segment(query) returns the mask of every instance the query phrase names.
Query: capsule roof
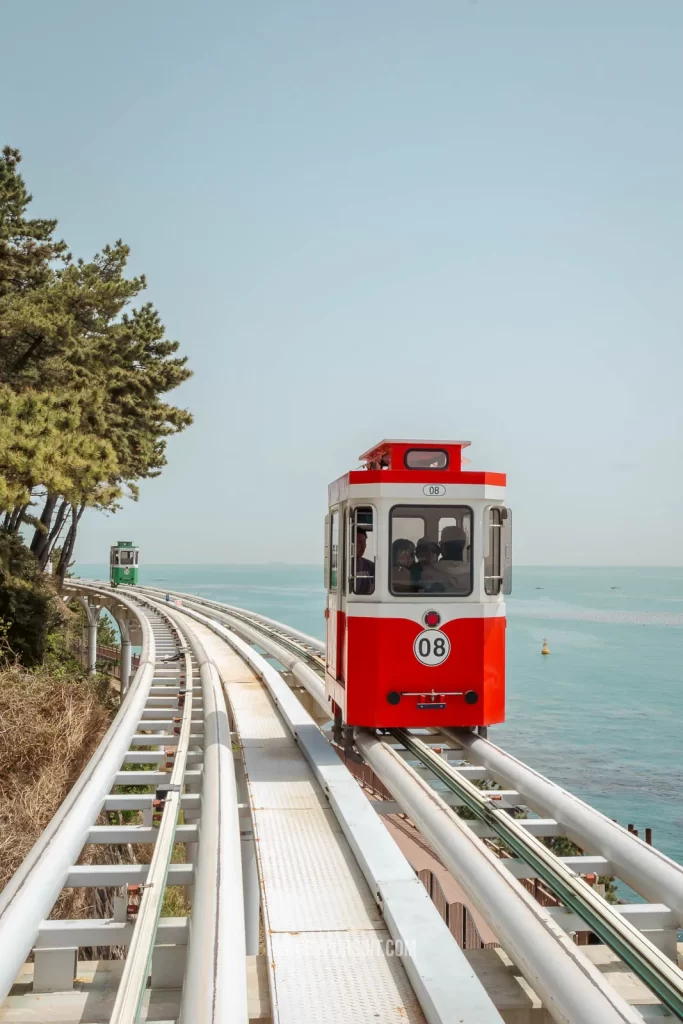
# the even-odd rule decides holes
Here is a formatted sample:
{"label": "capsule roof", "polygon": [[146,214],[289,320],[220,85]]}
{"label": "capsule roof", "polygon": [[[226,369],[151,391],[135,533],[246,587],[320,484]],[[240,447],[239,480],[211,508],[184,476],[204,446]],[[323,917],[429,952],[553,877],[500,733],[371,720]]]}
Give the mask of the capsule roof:
{"label": "capsule roof", "polygon": [[[458,473],[462,468],[462,450],[470,445],[470,441],[461,440],[457,441],[429,440],[385,439],[373,446],[358,458],[367,470],[382,468],[397,470],[406,468],[409,455],[414,452],[415,469],[420,461],[420,453],[424,452],[423,460],[429,460],[429,453],[433,453],[436,461],[434,468],[447,468]],[[423,461],[424,469],[431,463]]]}

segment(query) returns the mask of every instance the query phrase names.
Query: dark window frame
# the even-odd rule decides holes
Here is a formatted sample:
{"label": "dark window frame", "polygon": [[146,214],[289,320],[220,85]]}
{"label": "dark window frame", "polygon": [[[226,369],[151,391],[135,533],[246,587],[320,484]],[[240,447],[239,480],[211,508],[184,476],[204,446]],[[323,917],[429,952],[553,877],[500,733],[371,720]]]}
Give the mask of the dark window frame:
{"label": "dark window frame", "polygon": [[[408,470],[412,472],[426,471],[431,472],[443,472],[448,470],[450,461],[449,454],[447,450],[435,448],[434,449],[414,448],[410,448],[405,451],[404,458],[404,467]],[[437,467],[421,466],[410,466],[408,462],[409,456],[414,453],[427,454],[434,454],[443,455],[445,459],[445,465]]]}
{"label": "dark window frame", "polygon": [[[445,600],[458,600],[471,596],[474,590],[474,564],[472,556],[472,550],[474,546],[475,522],[474,511],[472,507],[464,504],[432,505],[419,504],[413,505],[407,505],[403,502],[391,506],[388,515],[389,534],[388,555],[388,587],[390,596],[400,598],[411,598],[415,600],[429,600],[433,602]],[[392,586],[392,560],[391,556],[393,541],[393,512],[399,508],[409,508],[419,510],[437,511],[441,509],[463,509],[469,512],[471,525],[470,534],[470,587],[466,593],[455,594],[428,592],[395,592]]]}

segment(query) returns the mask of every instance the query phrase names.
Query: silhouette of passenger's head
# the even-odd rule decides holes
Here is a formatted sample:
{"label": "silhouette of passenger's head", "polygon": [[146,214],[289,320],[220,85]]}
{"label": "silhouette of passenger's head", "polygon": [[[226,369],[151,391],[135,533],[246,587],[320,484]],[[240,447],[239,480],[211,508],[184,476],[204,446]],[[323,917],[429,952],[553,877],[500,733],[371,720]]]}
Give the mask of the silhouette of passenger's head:
{"label": "silhouette of passenger's head", "polygon": [[415,555],[415,546],[410,540],[403,538],[399,538],[394,541],[392,545],[392,566],[398,566],[409,567],[413,564]]}
{"label": "silhouette of passenger's head", "polygon": [[442,559],[450,561],[463,561],[463,554],[467,538],[465,532],[461,527],[455,526],[448,526],[443,529],[440,540],[441,546]]}
{"label": "silhouette of passenger's head", "polygon": [[416,551],[417,562],[424,566],[431,564],[437,561],[440,553],[440,547],[437,542],[428,540],[425,536],[417,542]]}

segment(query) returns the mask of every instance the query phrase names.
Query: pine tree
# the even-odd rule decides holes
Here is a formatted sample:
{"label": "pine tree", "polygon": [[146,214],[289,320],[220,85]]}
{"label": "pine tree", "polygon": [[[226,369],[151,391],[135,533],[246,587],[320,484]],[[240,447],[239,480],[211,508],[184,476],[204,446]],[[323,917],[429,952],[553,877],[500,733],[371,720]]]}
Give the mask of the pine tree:
{"label": "pine tree", "polygon": [[[121,241],[106,247],[90,261],[72,261],[64,243],[53,241],[56,220],[27,220],[26,211],[31,199],[17,170],[19,152],[6,148],[0,166],[0,417],[0,509],[5,511],[4,529],[16,533],[25,520],[36,525],[30,548],[44,568],[66,527],[58,571],[62,579],[72,556],[80,517],[87,506],[115,510],[122,495],[137,498],[139,481],[159,474],[166,463],[166,439],[192,423],[189,412],[165,402],[162,398],[190,376],[186,358],[176,356],[179,343],[168,339],[159,315],[151,304],[130,307],[146,286],[145,276],[125,277],[129,248]],[[38,517],[29,513],[36,499],[44,503]]]}

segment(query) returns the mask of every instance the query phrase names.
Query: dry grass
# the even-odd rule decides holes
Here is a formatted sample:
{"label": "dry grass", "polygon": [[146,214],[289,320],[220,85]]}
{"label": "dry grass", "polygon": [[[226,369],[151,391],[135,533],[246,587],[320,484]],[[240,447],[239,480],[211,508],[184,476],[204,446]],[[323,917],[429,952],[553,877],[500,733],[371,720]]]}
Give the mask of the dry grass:
{"label": "dry grass", "polygon": [[48,823],[78,777],[109,725],[110,716],[96,685],[85,679],[70,681],[56,680],[46,671],[30,673],[15,666],[0,672],[0,889],[5,885]]}
{"label": "dry grass", "polygon": [[[93,681],[76,672],[69,678],[44,669],[28,672],[18,666],[0,670],[0,891],[15,872],[53,816],[84,768],[110,724],[113,708],[101,680]],[[115,888],[64,889],[49,916],[53,918],[111,917]],[[152,845],[103,845],[85,845],[78,859],[78,863],[145,863],[152,859]],[[162,916],[185,916],[190,910],[187,889],[170,885],[166,890]],[[126,951],[116,947],[81,951],[81,959],[120,958]],[[142,821],[140,812],[112,813],[100,816],[99,824],[123,824],[124,820]],[[185,860],[185,844],[176,844],[172,860],[177,863]],[[144,791],[146,787],[118,788],[121,792]]]}

